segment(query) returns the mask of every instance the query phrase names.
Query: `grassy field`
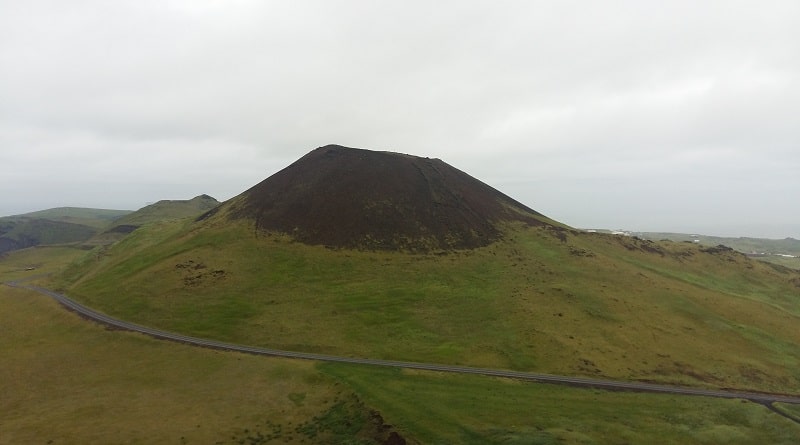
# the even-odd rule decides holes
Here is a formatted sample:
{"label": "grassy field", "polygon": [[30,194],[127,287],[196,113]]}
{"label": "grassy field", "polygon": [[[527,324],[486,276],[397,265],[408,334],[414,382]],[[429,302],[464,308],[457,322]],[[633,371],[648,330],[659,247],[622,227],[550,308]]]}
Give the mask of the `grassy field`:
{"label": "grassy field", "polygon": [[86,251],[67,246],[49,246],[47,247],[33,247],[16,251],[0,256],[0,277],[2,281],[27,280],[38,277],[43,278],[49,275],[62,271],[66,264],[86,256]]}
{"label": "grassy field", "polygon": [[220,203],[210,196],[203,195],[187,200],[162,200],[144,207],[117,219],[113,225],[133,225],[140,226],[144,224],[165,220],[182,218],[196,216],[216,206]]}
{"label": "grassy field", "polygon": [[[680,242],[697,242],[706,246],[724,245],[747,254],[756,253],[765,255],[753,257],[759,260],[765,261],[800,270],[800,240],[792,238],[778,239],[751,238],[745,237],[721,237],[675,233],[644,232],[637,234],[644,238],[654,240],[661,240],[665,239]],[[784,257],[775,254],[793,255],[793,257]]]}
{"label": "grassy field", "polygon": [[21,216],[31,218],[51,220],[83,225],[99,229],[106,228],[112,221],[132,212],[129,210],[118,210],[100,209],[67,207],[56,208],[27,213]]}
{"label": "grassy field", "polygon": [[510,227],[504,240],[481,249],[430,255],[334,250],[294,243],[285,236],[256,233],[250,225],[213,219],[200,224],[185,221],[161,223],[136,232],[109,250],[94,250],[62,277],[61,285],[71,295],[99,309],[128,320],[194,335],[269,347],[367,357],[425,361],[581,375],[793,393],[800,393],[800,273],[755,261],[734,252],[681,243],[654,243],[633,238],[577,232],[559,233],[551,229]]}
{"label": "grassy field", "polygon": [[115,219],[129,212],[125,211],[96,209],[70,208],[65,207],[34,212],[23,215],[0,217],[0,253],[38,245],[48,245],[74,243],[85,241],[107,226]]}
{"label": "grassy field", "polygon": [[[0,324],[3,328],[0,344],[3,365],[0,372],[0,444],[36,443],[71,444],[104,443],[242,444],[273,443],[335,443],[344,436],[353,443],[375,443],[369,439],[385,435],[371,419],[371,413],[348,388],[315,370],[315,363],[226,353],[155,340],[138,334],[107,330],[59,307],[54,301],[30,291],[0,285]],[[333,418],[352,424],[346,433],[326,427]],[[53,249],[39,249],[37,261],[55,264],[60,260],[43,257],[44,252],[65,255]],[[19,279],[19,274],[2,272],[13,267],[4,267],[0,272],[0,280]]]}
{"label": "grassy field", "polygon": [[[67,311],[48,298],[32,292],[0,285],[0,325],[5,328],[0,340],[0,354],[4,358],[0,373],[0,443],[82,444],[87,443],[272,444],[292,443],[337,444],[380,443],[396,430],[411,443],[436,444],[464,443],[485,444],[607,444],[630,443],[732,444],[795,443],[800,426],[756,404],[704,398],[606,392],[478,377],[277,359],[208,350],[152,339],[138,334],[109,330]],[[20,267],[37,263],[39,273],[57,271],[65,262],[86,253],[73,249],[39,247],[0,258],[0,281],[29,278],[33,272]],[[783,405],[781,409],[797,411],[795,407]]]}
{"label": "grassy field", "polygon": [[756,404],[734,400],[611,392],[573,388],[562,386],[524,383],[508,380],[426,372],[368,368],[337,364],[325,364],[322,369],[354,388],[370,405],[381,406],[384,417],[414,432],[421,442],[429,444],[599,444],[603,443],[690,444],[796,444],[800,426]]}
{"label": "grassy field", "polygon": [[86,240],[96,233],[96,229],[90,226],[60,221],[53,221],[45,219],[13,218],[0,219],[0,234],[4,238],[16,242],[20,247],[24,247],[42,244],[57,244],[72,243]]}

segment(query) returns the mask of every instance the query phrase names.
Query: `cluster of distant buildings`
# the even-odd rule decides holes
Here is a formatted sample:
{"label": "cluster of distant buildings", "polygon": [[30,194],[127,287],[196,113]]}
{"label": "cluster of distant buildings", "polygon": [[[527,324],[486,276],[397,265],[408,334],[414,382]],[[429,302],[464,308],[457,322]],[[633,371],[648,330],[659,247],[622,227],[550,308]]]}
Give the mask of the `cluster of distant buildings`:
{"label": "cluster of distant buildings", "polygon": [[627,231],[623,231],[613,230],[615,231],[606,230],[586,229],[585,231],[589,233],[598,233],[596,232],[609,233],[614,235],[627,236],[632,236],[632,233]]}
{"label": "cluster of distant buildings", "polygon": [[[764,252],[752,251],[748,253],[743,251],[746,255],[753,257],[764,257],[773,256],[785,258],[800,258],[800,256],[796,255],[780,253]],[[598,232],[621,236],[628,236],[626,237],[634,236],[635,233],[638,235],[638,233],[622,230],[591,229],[590,229],[583,229],[589,233],[596,233]],[[685,241],[698,244],[701,243],[701,235],[692,234],[687,236],[690,239]]]}
{"label": "cluster of distant buildings", "polygon": [[752,251],[746,255],[753,257],[758,257],[775,256],[787,258],[797,258],[799,257],[795,255],[785,254],[776,253],[760,252]]}

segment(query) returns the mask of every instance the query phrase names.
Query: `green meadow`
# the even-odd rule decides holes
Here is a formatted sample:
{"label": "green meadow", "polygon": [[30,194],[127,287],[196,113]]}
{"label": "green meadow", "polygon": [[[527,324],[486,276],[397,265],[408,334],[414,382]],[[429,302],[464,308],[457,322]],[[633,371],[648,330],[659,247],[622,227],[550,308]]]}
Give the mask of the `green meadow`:
{"label": "green meadow", "polygon": [[427,372],[369,368],[336,364],[327,364],[320,367],[327,373],[337,377],[357,391],[369,405],[382,407],[384,416],[411,430],[423,444],[599,444],[603,443],[700,444],[795,443],[799,425],[776,414],[759,405],[742,401],[663,395],[611,392],[554,385],[524,383],[512,380]]}
{"label": "green meadow", "polygon": [[747,254],[754,254],[753,258],[796,269],[800,269],[800,240],[792,238],[776,239],[771,239],[740,237],[720,237],[701,235],[650,232],[641,234],[642,237],[653,240],[668,240],[684,242],[696,242],[709,246],[724,245]]}
{"label": "green meadow", "polygon": [[284,235],[261,233],[245,222],[231,223],[219,215],[201,223],[182,221],[147,225],[110,248],[93,250],[60,276],[59,287],[86,304],[126,320],[192,335],[254,345],[351,356],[422,361],[691,385],[795,393],[800,392],[800,272],[756,261],[730,250],[574,231],[561,232],[543,227],[508,226],[503,240],[476,250],[418,254],[341,250],[296,243]]}
{"label": "green meadow", "polygon": [[13,216],[0,217],[0,241],[5,241],[6,247],[0,251],[11,250],[10,242],[15,249],[38,245],[48,245],[78,243],[86,241],[98,232],[105,228],[117,218],[131,212],[127,211],[63,207]]}
{"label": "green meadow", "polygon": [[[385,435],[371,419],[370,412],[351,390],[316,370],[315,363],[221,352],[157,340],[138,334],[104,328],[60,307],[53,301],[34,292],[2,285],[0,289],[0,324],[3,328],[0,345],[3,362],[0,374],[0,444],[166,443],[181,444],[335,443],[345,435],[325,426],[325,419],[338,418],[353,424],[345,437],[353,443],[373,443]],[[42,248],[19,255],[10,255],[0,261],[0,280],[23,279],[24,273],[9,272],[19,260],[24,263],[34,259],[47,269],[68,255],[59,249]],[[315,430],[312,438],[305,430]]]}
{"label": "green meadow", "polygon": [[119,218],[132,212],[129,210],[117,210],[88,208],[66,207],[60,207],[32,212],[21,215],[9,217],[9,219],[24,217],[34,219],[43,219],[53,221],[58,221],[84,225],[99,229],[105,228],[114,221]]}
{"label": "green meadow", "polygon": [[[0,443],[42,443],[65,444],[104,443],[247,444],[352,444],[383,443],[395,432],[411,443],[430,444],[557,444],[678,443],[716,444],[795,443],[800,426],[759,405],[744,401],[604,391],[519,382],[512,380],[271,358],[216,351],[157,340],[142,335],[104,328],[62,308],[48,298],[27,290],[0,286],[0,324],[5,328],[0,343],[4,364],[0,371]],[[97,251],[87,257],[84,251],[65,248],[38,248],[17,252],[0,259],[0,281],[33,278],[38,284],[53,284],[40,274],[56,271],[70,260],[98,262]],[[783,411],[799,413],[793,405],[781,405]],[[36,271],[26,270],[28,264],[37,264]]]}
{"label": "green meadow", "polygon": [[207,195],[201,195],[188,200],[162,200],[146,206],[135,211],[127,214],[115,220],[112,226],[125,225],[131,225],[138,226],[149,223],[167,220],[184,218],[196,216],[210,209],[219,204],[217,200]]}

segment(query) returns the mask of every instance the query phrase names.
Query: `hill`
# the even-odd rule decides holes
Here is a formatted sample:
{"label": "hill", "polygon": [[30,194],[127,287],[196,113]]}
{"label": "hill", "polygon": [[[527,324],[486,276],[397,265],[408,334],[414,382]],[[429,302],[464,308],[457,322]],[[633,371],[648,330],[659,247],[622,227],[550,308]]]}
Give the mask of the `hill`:
{"label": "hill", "polygon": [[[592,390],[481,377],[418,371],[406,372],[383,368],[260,357],[191,347],[118,330],[112,331],[60,308],[46,296],[18,288],[0,285],[0,324],[6,328],[0,342],[4,365],[0,369],[0,412],[11,413],[0,425],[0,443],[143,443],[290,444],[327,443],[400,444],[402,438],[409,444],[456,443],[470,444],[589,443],[597,444],[642,443],[652,444],[737,443],[795,444],[800,426],[758,404],[743,401]],[[64,246],[24,250],[0,259],[0,282],[23,278],[33,273],[24,271],[31,264],[41,264],[35,275],[54,270],[79,251]],[[778,408],[800,415],[799,407],[784,405]]]}
{"label": "hill", "polygon": [[[61,285],[72,296],[107,313],[142,324],[203,337],[276,348],[355,356],[484,366],[553,373],[791,393],[800,392],[800,271],[755,261],[731,249],[577,231],[552,221],[439,161],[425,166],[426,159],[328,146],[314,151],[293,165],[194,221],[165,221],[144,226],[100,255],[90,255],[63,274]],[[324,227],[337,230],[331,238]]]}
{"label": "hill", "polygon": [[30,212],[20,216],[36,219],[44,219],[52,221],[57,221],[83,225],[101,229],[106,227],[114,221],[131,213],[130,210],[97,209],[93,208],[69,207],[60,207],[50,209]]}
{"label": "hill", "polygon": [[108,227],[89,241],[90,245],[106,245],[118,241],[143,225],[156,222],[183,218],[194,217],[215,207],[221,203],[210,196],[203,194],[188,200],[161,200],[130,213],[116,220]]}
{"label": "hill", "polygon": [[317,149],[245,192],[229,205],[231,217],[254,220],[257,228],[263,231],[276,231],[291,234],[297,241],[343,248],[422,251],[471,248],[488,245],[500,237],[499,223],[520,221],[530,225],[554,224],[540,214],[438,159],[431,159],[390,152],[380,152],[329,145]]}
{"label": "hill", "polygon": [[130,212],[129,211],[67,207],[62,207],[19,215],[0,218],[0,254],[6,252],[44,244],[60,244],[86,241],[115,219]]}
{"label": "hill", "polygon": [[170,219],[178,219],[188,217],[196,216],[213,208],[221,203],[211,196],[203,194],[188,200],[161,200],[153,204],[148,205],[124,216],[116,220],[114,225],[110,228],[111,232],[121,226],[139,227],[148,223]]}
{"label": "hill", "polygon": [[692,242],[708,246],[724,245],[755,258],[800,270],[800,240],[792,238],[776,239],[770,239],[746,237],[721,237],[693,234],[650,232],[641,232],[635,234],[647,239],[656,240],[665,239],[675,241]]}

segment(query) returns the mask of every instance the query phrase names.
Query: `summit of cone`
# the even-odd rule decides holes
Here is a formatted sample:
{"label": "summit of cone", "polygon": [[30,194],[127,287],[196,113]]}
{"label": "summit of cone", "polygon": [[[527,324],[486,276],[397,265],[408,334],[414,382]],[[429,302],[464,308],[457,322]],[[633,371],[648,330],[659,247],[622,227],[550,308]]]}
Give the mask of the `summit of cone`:
{"label": "summit of cone", "polygon": [[490,244],[501,236],[500,223],[519,221],[530,225],[553,224],[549,219],[482,182],[440,160],[383,151],[375,151],[331,145],[316,149],[243,193],[231,202],[228,214],[235,219],[254,219],[257,230],[287,233],[299,242],[343,248],[424,251],[440,249],[470,249]]}

